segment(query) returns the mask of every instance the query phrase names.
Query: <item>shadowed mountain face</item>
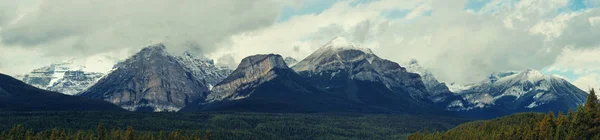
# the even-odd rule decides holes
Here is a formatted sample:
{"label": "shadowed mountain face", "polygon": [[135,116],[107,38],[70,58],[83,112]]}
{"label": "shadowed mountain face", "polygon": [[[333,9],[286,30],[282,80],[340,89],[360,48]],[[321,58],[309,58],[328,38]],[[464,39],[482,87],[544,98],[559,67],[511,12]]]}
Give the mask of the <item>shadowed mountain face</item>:
{"label": "shadowed mountain face", "polygon": [[380,58],[373,53],[370,49],[361,48],[343,38],[335,38],[315,52],[296,64],[293,69],[316,86],[331,93],[357,102],[406,113],[425,113],[443,111],[432,106],[432,102],[428,97],[429,94],[419,75],[414,73],[407,72],[405,68],[394,62]]}
{"label": "shadowed mountain face", "polygon": [[245,58],[234,72],[212,89],[206,100],[200,100],[193,104],[181,110],[184,111],[240,111],[263,112],[373,112],[380,111],[366,105],[335,96],[315,87],[288,67],[282,57],[278,55],[268,54],[270,55],[256,55]]}
{"label": "shadowed mountain face", "polygon": [[85,111],[126,111],[119,107],[110,103],[99,100],[88,99],[80,97],[65,95],[61,93],[48,91],[36,88],[21,81],[6,75],[0,73],[0,110],[7,111],[72,111],[76,110]]}
{"label": "shadowed mountain face", "polygon": [[80,95],[84,97],[103,100],[111,102],[124,108],[131,111],[176,111],[195,100],[200,99],[204,99],[209,90],[207,85],[198,79],[191,70],[190,70],[176,57],[166,52],[165,46],[161,44],[157,44],[143,49],[138,53],[121,63],[117,64],[116,69],[99,81],[96,84]]}

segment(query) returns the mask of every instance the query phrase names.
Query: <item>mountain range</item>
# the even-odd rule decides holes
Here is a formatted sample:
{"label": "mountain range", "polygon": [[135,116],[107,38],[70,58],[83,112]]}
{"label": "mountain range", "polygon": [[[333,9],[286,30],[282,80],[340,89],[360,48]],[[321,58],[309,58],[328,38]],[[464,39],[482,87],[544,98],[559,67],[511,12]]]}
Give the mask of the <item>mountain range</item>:
{"label": "mountain range", "polygon": [[[182,55],[174,55],[166,51],[166,46],[159,44],[148,46],[126,60],[116,64],[111,72],[105,75],[96,75],[84,71],[64,70],[58,65],[35,71],[37,75],[31,74],[22,78],[27,83],[55,91],[61,91],[83,97],[107,101],[131,111],[183,111],[187,112],[204,111],[292,112],[351,112],[374,113],[427,114],[469,114],[495,116],[527,111],[564,111],[582,104],[587,94],[563,79],[557,77],[544,75],[537,70],[527,70],[520,72],[511,72],[495,73],[480,82],[465,85],[447,84],[437,80],[431,72],[420,66],[416,59],[400,64],[377,56],[372,50],[358,45],[344,38],[338,37],[328,42],[309,56],[299,61],[293,58],[272,54],[255,55],[244,58],[235,70],[216,66],[212,60],[198,58],[187,52]],[[66,83],[55,77],[64,77]]]}

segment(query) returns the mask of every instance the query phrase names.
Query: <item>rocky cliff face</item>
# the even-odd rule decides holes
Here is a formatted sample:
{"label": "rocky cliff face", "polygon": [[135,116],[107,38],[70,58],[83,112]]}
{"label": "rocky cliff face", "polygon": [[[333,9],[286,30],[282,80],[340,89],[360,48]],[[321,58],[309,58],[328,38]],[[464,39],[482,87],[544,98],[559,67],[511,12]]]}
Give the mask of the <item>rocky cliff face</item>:
{"label": "rocky cliff face", "polygon": [[231,100],[242,99],[251,96],[243,94],[240,90],[249,89],[255,88],[255,87],[271,80],[277,76],[277,75],[273,69],[288,69],[284,61],[280,56],[274,55],[256,55],[254,56],[248,57],[242,60],[237,69],[233,73],[233,74],[226,79],[220,84],[213,89],[207,99],[209,101],[222,100],[226,99]]}
{"label": "rocky cliff face", "polygon": [[176,56],[177,60],[187,69],[200,81],[210,89],[211,89],[220,82],[228,76],[232,71],[232,70],[226,67],[219,67],[215,65],[213,60],[207,59],[198,58],[189,53],[190,52],[185,52],[183,56]]}
{"label": "rocky cliff face", "polygon": [[289,57],[287,57],[284,59],[286,63],[289,67],[291,67],[298,63],[298,62],[295,58]]}
{"label": "rocky cliff face", "polygon": [[432,101],[434,105],[435,105],[446,110],[455,110],[461,107],[455,106],[449,106],[449,104],[469,104],[464,101],[460,95],[455,93],[451,92],[447,85],[438,81],[430,71],[420,65],[416,59],[411,59],[409,62],[405,63],[406,68],[409,72],[416,73],[420,75],[423,81],[428,93],[425,97]]}
{"label": "rocky cliff face", "polygon": [[205,98],[209,90],[207,85],[197,77],[194,74],[184,63],[180,62],[180,59],[166,52],[165,47],[162,43],[144,48],[138,53],[123,62],[118,64],[112,72],[103,78],[96,84],[81,94],[81,96],[96,99],[100,99],[111,102],[124,108],[131,111],[177,111],[192,101]]}

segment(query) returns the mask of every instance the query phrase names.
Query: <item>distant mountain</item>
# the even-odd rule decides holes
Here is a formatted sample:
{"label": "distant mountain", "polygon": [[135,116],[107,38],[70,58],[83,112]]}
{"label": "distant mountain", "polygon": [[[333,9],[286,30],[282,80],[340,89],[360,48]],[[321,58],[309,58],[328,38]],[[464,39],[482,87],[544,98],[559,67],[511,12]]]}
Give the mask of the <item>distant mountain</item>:
{"label": "distant mountain", "polygon": [[244,58],[236,70],[223,81],[214,87],[211,92],[205,100],[199,100],[194,104],[192,104],[181,110],[189,112],[194,111],[240,111],[263,112],[374,112],[375,110],[364,105],[328,94],[312,85],[306,80],[300,76],[287,66],[283,58],[279,55],[270,54],[268,55],[255,55]]}
{"label": "distant mountain", "polygon": [[0,111],[73,111],[77,110],[82,111],[126,111],[119,107],[110,103],[99,100],[88,99],[75,96],[64,95],[60,93],[43,90],[32,86],[14,78],[0,73]]}
{"label": "distant mountain", "polygon": [[454,106],[448,106],[448,104],[455,103],[455,104],[459,102],[464,103],[461,100],[461,96],[450,91],[449,87],[444,83],[439,82],[431,72],[425,68],[420,65],[416,59],[412,59],[408,62],[404,63],[408,72],[416,73],[420,75],[423,82],[428,92],[427,98],[429,98],[435,105],[446,109],[447,110],[456,110]]}
{"label": "distant mountain", "polygon": [[292,66],[293,66],[297,63],[299,62],[295,59],[291,57],[285,57],[285,59],[284,59],[287,65],[291,67]]}
{"label": "distant mountain", "polygon": [[552,111],[557,112],[575,108],[579,105],[583,104],[588,94],[565,80],[555,76],[543,75],[540,71],[530,69],[520,72],[507,72],[491,74],[488,78],[480,82],[464,86],[460,86],[460,88],[454,88],[457,93],[461,95],[468,105],[460,103],[450,105],[461,107],[455,111],[485,110],[489,109],[505,111],[509,113],[531,111],[536,111],[543,112]]}
{"label": "distant mountain", "polygon": [[112,72],[103,78],[96,84],[81,94],[81,96],[96,99],[101,99],[111,102],[131,111],[177,111],[186,105],[196,100],[205,98],[209,91],[212,85],[224,78],[229,72],[228,70],[215,67],[210,61],[195,59],[188,53],[184,56],[177,56],[170,54],[166,51],[166,47],[162,44],[156,44],[145,48],[123,62],[117,64]]}
{"label": "distant mountain", "polygon": [[89,87],[96,83],[104,74],[99,72],[93,72],[85,71],[84,68],[86,66],[76,64],[71,61],[65,62],[52,64],[48,66],[36,69],[29,73],[21,76],[15,76],[19,79],[26,83],[34,86],[39,88],[57,92],[62,93],[69,95],[75,95],[84,91]]}
{"label": "distant mountain", "polygon": [[183,56],[177,56],[176,59],[187,69],[200,81],[206,85],[211,89],[217,84],[227,77],[233,70],[226,67],[219,67],[214,64],[214,60],[210,59],[206,59],[198,58],[194,56],[188,52],[185,52]]}
{"label": "distant mountain", "polygon": [[429,98],[429,94],[421,78],[418,74],[408,72],[405,68],[394,62],[380,58],[369,49],[360,47],[344,38],[337,37],[326,44],[315,52],[299,62],[291,68],[319,88],[350,100],[366,104],[385,108],[399,112],[411,113],[439,112],[433,108],[432,103]]}

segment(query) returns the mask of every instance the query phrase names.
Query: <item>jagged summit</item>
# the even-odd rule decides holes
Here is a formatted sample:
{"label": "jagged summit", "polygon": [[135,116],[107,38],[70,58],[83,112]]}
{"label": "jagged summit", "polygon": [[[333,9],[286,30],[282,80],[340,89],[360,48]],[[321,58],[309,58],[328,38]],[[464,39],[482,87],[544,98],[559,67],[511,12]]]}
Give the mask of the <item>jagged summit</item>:
{"label": "jagged summit", "polygon": [[[209,90],[208,79],[197,77],[196,70],[190,68],[196,68],[195,63],[194,59],[186,59],[167,53],[163,44],[155,44],[144,48],[139,52],[118,65],[112,72],[100,80],[94,85],[80,95],[81,96],[96,99],[100,99],[111,102],[131,111],[176,111],[183,107],[189,103],[198,99],[204,99]],[[199,70],[205,70],[201,68],[197,68]]]}
{"label": "jagged summit", "polygon": [[280,55],[272,54],[268,54],[264,55],[262,54],[260,55],[255,55],[244,58],[239,65],[237,69],[232,72],[227,78],[213,88],[207,98],[208,101],[222,100],[226,98],[230,98],[235,99],[245,98],[246,95],[233,95],[239,92],[237,88],[230,88],[233,87],[239,87],[244,85],[248,86],[243,88],[250,88],[254,85],[258,85],[262,83],[267,82],[275,78],[278,75],[272,69],[289,69]]}
{"label": "jagged summit", "polygon": [[265,66],[265,69],[280,68],[287,68],[287,65],[286,65],[284,60],[281,55],[275,54],[267,54],[265,55],[255,55],[248,57],[244,58],[239,65],[238,69],[243,69],[257,65]]}
{"label": "jagged summit", "polygon": [[364,48],[343,37],[335,37],[335,38],[331,40],[318,50],[317,51],[317,52],[321,51],[334,50],[340,51],[341,50],[358,50],[362,51],[366,53],[373,53],[371,49],[367,48]]}
{"label": "jagged summit", "polygon": [[338,37],[329,42],[307,57],[293,66],[292,68],[297,72],[304,71],[318,71],[326,69],[336,69],[340,68],[347,69],[354,66],[348,65],[349,63],[366,62],[370,63],[379,58],[368,48],[362,48],[344,38]]}
{"label": "jagged summit", "polygon": [[165,50],[166,48],[166,46],[162,43],[156,43],[158,44],[153,44],[148,46],[143,49],[144,50]]}
{"label": "jagged summit", "polygon": [[411,65],[419,65],[418,60],[413,58],[414,59],[410,59],[408,64]]}
{"label": "jagged summit", "polygon": [[297,63],[299,62],[294,58],[292,57],[287,57],[284,59],[286,63],[289,67],[293,66]]}

